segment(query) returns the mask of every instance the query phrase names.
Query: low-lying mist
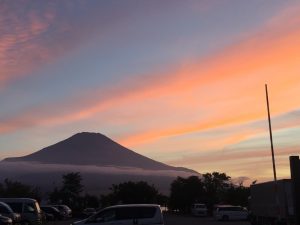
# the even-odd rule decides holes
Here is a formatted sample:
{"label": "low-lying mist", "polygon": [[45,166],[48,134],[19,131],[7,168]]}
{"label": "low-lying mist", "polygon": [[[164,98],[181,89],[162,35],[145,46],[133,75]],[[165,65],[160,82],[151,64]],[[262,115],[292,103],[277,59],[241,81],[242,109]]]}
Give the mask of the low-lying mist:
{"label": "low-lying mist", "polygon": [[161,192],[165,194],[169,193],[170,184],[177,176],[186,177],[193,175],[200,175],[191,172],[168,170],[148,170],[130,167],[104,166],[80,165],[47,164],[36,163],[32,162],[0,162],[0,177],[1,181],[6,178],[32,185],[39,186],[43,192],[48,192],[61,185],[61,175],[72,172],[80,172],[83,179],[83,183],[85,187],[85,192],[92,194],[102,194],[108,191],[112,184],[116,184],[128,181],[145,181],[153,185]]}

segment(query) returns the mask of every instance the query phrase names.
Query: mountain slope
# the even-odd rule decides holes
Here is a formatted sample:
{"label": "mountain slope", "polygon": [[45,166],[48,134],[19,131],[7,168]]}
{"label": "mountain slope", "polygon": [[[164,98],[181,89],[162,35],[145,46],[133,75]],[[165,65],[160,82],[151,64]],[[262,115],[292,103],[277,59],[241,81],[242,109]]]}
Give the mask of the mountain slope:
{"label": "mountain slope", "polygon": [[69,138],[31,154],[23,157],[7,158],[3,160],[6,162],[17,162],[21,161],[30,162],[38,162],[44,164],[59,164],[82,165],[110,166],[127,167],[131,167],[154,170],[173,170],[191,172],[197,172],[185,168],[177,167],[173,167],[156,161],[141,155],[124,147],[101,134],[97,133],[92,133],[85,132],[76,134]]}

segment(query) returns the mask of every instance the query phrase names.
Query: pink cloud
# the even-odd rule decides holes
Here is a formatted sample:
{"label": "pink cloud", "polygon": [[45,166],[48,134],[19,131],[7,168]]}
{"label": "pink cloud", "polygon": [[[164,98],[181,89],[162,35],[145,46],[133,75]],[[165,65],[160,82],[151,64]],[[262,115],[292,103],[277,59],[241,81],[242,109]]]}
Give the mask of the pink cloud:
{"label": "pink cloud", "polygon": [[[95,9],[88,16],[84,10],[85,3],[78,1],[59,1],[55,0],[42,3],[38,1],[24,0],[17,3],[10,1],[1,1],[0,6],[0,88],[11,82],[27,76],[44,66],[54,62],[60,58],[69,54],[80,46],[88,39],[92,37],[95,31],[90,25],[95,23]],[[76,6],[82,10],[84,20],[78,21],[73,20],[79,15],[74,15]]]}
{"label": "pink cloud", "polygon": [[0,84],[2,85],[7,81],[29,72],[38,64],[48,59],[48,54],[42,45],[35,43],[35,39],[39,38],[49,27],[53,20],[48,18],[48,19],[37,16],[33,10],[26,13],[26,15],[20,15],[24,13],[14,5],[7,1],[2,3],[0,10],[0,31],[1,35],[0,40],[0,69],[1,67]]}
{"label": "pink cloud", "polygon": [[[254,35],[211,56],[204,60],[195,60],[195,62],[176,67],[171,71],[160,74],[151,75],[149,80],[125,81],[122,85],[109,88],[100,93],[96,91],[79,98],[80,94],[70,103],[61,102],[24,112],[20,115],[10,116],[0,121],[0,132],[11,132],[17,129],[38,125],[55,125],[73,122],[89,118],[101,112],[113,110],[121,105],[129,109],[138,103],[142,103],[147,99],[174,100],[174,109],[181,110],[203,110],[193,106],[201,103],[208,116],[199,120],[198,123],[182,121],[153,128],[135,133],[130,133],[120,138],[121,142],[128,146],[151,141],[164,137],[176,135],[254,121],[265,117],[265,107],[263,86],[266,81],[270,81],[272,85],[272,90],[275,96],[287,90],[293,90],[297,93],[297,83],[295,83],[299,76],[299,71],[300,31],[297,27],[298,20],[287,18],[288,22],[295,24],[280,34],[276,31],[283,29],[281,24],[268,25]],[[300,105],[295,99],[285,99],[283,95],[278,97],[276,107],[271,108],[277,113],[282,113],[294,109]],[[151,112],[155,113],[159,112],[166,116],[175,112],[161,105],[164,110],[159,107]],[[198,104],[198,99],[193,99],[187,94],[194,94],[198,96],[204,96]],[[59,105],[61,112],[52,112],[53,105]],[[246,110],[240,110],[246,105],[252,105]],[[96,99],[90,96],[103,96]],[[37,25],[36,30],[40,29],[41,25]],[[281,76],[284,70],[286,76]]]}

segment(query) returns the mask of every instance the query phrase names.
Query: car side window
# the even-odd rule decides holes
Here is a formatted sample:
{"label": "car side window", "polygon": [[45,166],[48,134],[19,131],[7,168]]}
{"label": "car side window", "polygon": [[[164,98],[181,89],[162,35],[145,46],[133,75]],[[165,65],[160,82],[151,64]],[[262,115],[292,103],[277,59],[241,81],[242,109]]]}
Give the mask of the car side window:
{"label": "car side window", "polygon": [[35,211],[35,205],[32,203],[25,203],[24,206],[24,213],[34,213]]}
{"label": "car side window", "polygon": [[122,207],[117,209],[117,220],[125,220],[137,218],[137,213],[138,215],[137,208],[133,207]]}
{"label": "car side window", "polygon": [[14,212],[18,213],[22,213],[22,203],[7,203],[12,209]]}
{"label": "car side window", "polygon": [[139,217],[137,218],[150,218],[154,217],[155,214],[157,209],[154,207],[141,207],[139,210]]}
{"label": "car side window", "polygon": [[93,216],[89,219],[88,219],[86,223],[102,223],[116,220],[116,213],[115,209],[109,209],[102,211]]}
{"label": "car side window", "polygon": [[139,219],[143,219],[150,218],[154,217],[155,214],[157,209],[154,207],[123,207],[117,209],[117,220],[122,220]]}
{"label": "car side window", "polygon": [[10,213],[10,211],[5,207],[1,205],[0,206],[0,214],[3,213]]}
{"label": "car side window", "polygon": [[242,211],[240,207],[234,207],[233,206],[232,211]]}

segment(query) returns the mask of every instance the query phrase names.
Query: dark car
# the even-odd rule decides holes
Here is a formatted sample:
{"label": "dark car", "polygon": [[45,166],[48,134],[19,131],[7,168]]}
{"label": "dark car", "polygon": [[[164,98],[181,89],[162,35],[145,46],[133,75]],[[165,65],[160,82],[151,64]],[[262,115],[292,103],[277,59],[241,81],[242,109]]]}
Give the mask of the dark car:
{"label": "dark car", "polygon": [[42,224],[43,224],[47,221],[54,221],[54,216],[51,214],[46,213],[42,210],[41,209],[42,219]]}
{"label": "dark car", "polygon": [[12,225],[12,219],[11,218],[0,215],[0,225]]}
{"label": "dark car", "polygon": [[60,220],[64,218],[64,217],[63,213],[59,211],[56,207],[50,206],[40,206],[41,210],[45,213],[47,221],[48,220]]}
{"label": "dark car", "polygon": [[66,205],[51,205],[51,206],[56,208],[63,214],[64,218],[71,218],[72,216],[72,210]]}
{"label": "dark car", "polygon": [[76,218],[80,219],[84,219],[90,217],[90,216],[95,214],[97,211],[95,208],[85,208],[82,212],[75,216]]}
{"label": "dark car", "polygon": [[21,215],[21,219],[20,223],[24,225],[26,224],[35,225],[40,225],[42,222],[42,214],[38,203],[35,199],[27,198],[0,198],[0,201],[4,202],[11,207],[11,209],[15,212],[20,214]]}
{"label": "dark car", "polygon": [[86,208],[83,210],[83,214],[87,217],[88,217],[95,214],[97,212],[95,208]]}
{"label": "dark car", "polygon": [[19,213],[15,213],[8,204],[4,203],[5,202],[0,202],[0,215],[7,217],[10,217],[8,218],[12,219],[13,224],[15,224],[20,223],[21,217]]}

